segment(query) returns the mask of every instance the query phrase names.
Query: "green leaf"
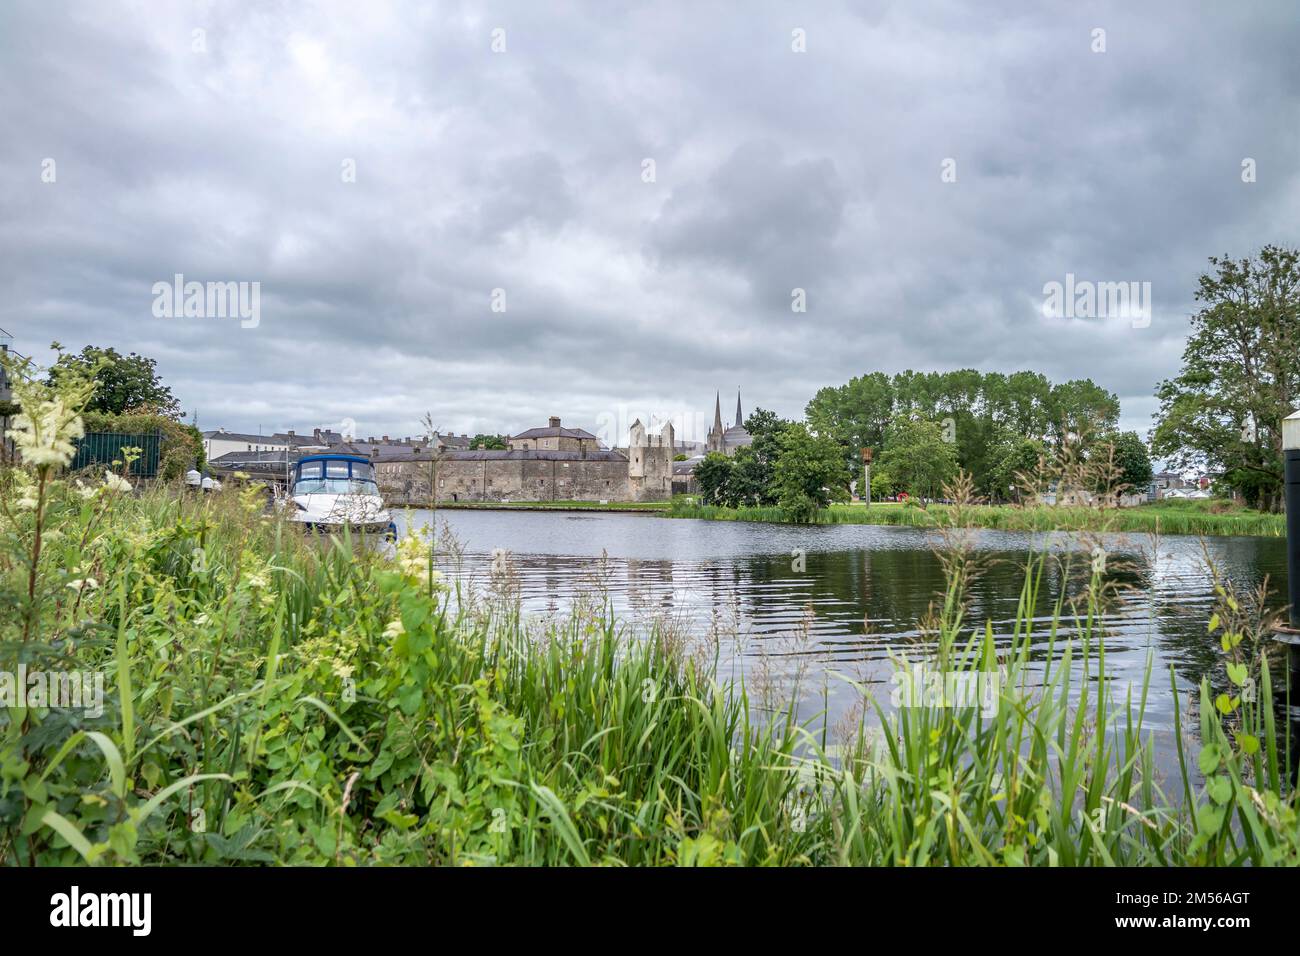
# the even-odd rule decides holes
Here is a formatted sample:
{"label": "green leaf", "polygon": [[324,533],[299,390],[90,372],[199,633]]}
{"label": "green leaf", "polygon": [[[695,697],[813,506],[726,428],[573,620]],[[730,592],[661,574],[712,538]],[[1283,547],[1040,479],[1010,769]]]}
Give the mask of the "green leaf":
{"label": "green leaf", "polygon": [[1260,750],[1260,740],[1255,736],[1244,733],[1237,733],[1236,740],[1238,745],[1247,756],[1253,755]]}
{"label": "green leaf", "polygon": [[1208,633],[1212,633],[1220,626],[1220,615],[1216,612],[1211,617],[1208,622],[1207,631]]}
{"label": "green leaf", "polygon": [[1198,756],[1198,765],[1202,774],[1207,776],[1212,773],[1218,768],[1221,758],[1221,752],[1216,744],[1211,743],[1202,748]]}
{"label": "green leaf", "polygon": [[531,788],[534,795],[543,806],[545,814],[550,817],[553,825],[567,848],[581,866],[591,866],[591,860],[581,839],[570,817],[561,800],[549,788],[532,783]]}
{"label": "green leaf", "polygon": [[1233,683],[1239,686],[1244,685],[1249,675],[1248,667],[1243,663],[1233,663],[1229,662],[1226,666],[1227,673]]}
{"label": "green leaf", "polygon": [[74,824],[50,808],[45,811],[41,818],[42,823],[52,829],[66,840],[83,858],[88,863],[93,863],[96,855],[90,843]]}
{"label": "green leaf", "polygon": [[1225,776],[1215,775],[1206,778],[1206,791],[1214,802],[1220,805],[1226,805],[1232,798],[1233,788],[1231,779]]}
{"label": "green leaf", "polygon": [[117,797],[124,798],[126,791],[126,778],[125,767],[122,756],[113,741],[102,733],[93,731],[86,733],[86,737],[96,744],[103,753],[109,768],[112,790]]}

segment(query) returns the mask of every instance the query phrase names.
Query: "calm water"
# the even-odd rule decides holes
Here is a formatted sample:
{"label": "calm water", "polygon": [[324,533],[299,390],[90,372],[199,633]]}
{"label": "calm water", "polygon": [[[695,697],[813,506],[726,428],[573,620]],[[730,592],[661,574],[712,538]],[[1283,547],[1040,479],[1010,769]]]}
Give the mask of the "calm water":
{"label": "calm water", "polygon": [[[603,586],[623,620],[643,625],[665,619],[700,637],[721,633],[722,671],[797,692],[807,714],[828,708],[834,721],[862,696],[845,678],[867,685],[884,704],[892,688],[890,655],[923,650],[918,622],[945,588],[942,564],[933,549],[937,535],[915,528],[841,525],[808,527],[669,519],[642,515],[444,510],[439,513],[466,550],[459,572],[467,579],[485,585],[494,549],[505,549],[517,570],[524,609],[535,614],[564,613],[578,594]],[[1172,730],[1174,703],[1167,674],[1171,664],[1185,693],[1206,673],[1222,680],[1217,640],[1205,631],[1214,601],[1205,552],[1238,587],[1252,587],[1267,578],[1279,604],[1285,591],[1285,544],[1275,538],[1163,538],[1111,535],[1102,539],[1111,576],[1132,589],[1105,616],[1108,670],[1117,690],[1139,686],[1150,655],[1156,666],[1146,724],[1159,735]],[[968,620],[982,627],[986,619],[1004,639],[1012,627],[1031,547],[1071,558],[1076,575],[1049,566],[1037,615],[1044,621],[1062,588],[1074,595],[1086,580],[1094,543],[1070,535],[980,531],[973,541],[985,569],[972,586]],[[399,525],[421,526],[429,521],[429,512],[412,511],[398,518]],[[806,554],[804,570],[797,570],[796,550]],[[1045,627],[1039,654],[1047,654]]]}

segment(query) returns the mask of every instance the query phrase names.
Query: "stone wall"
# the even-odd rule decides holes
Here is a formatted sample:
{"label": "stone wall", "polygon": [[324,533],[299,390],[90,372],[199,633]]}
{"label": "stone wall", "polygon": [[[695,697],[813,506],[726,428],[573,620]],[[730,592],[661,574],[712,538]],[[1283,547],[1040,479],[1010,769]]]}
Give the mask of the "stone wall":
{"label": "stone wall", "polygon": [[[564,460],[544,457],[515,457],[503,459],[462,460],[444,457],[437,465],[438,501],[545,501],[549,500],[618,501],[633,500],[629,489],[627,460],[620,457]],[[429,501],[430,462],[386,462],[376,461],[381,494],[392,504],[424,503]]]}

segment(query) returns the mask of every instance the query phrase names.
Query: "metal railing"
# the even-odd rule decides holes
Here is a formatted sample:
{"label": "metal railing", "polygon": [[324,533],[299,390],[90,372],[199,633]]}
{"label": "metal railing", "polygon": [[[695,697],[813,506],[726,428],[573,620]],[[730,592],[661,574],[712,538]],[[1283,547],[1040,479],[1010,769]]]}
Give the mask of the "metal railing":
{"label": "metal railing", "polygon": [[146,433],[89,432],[76,442],[76,453],[69,467],[73,470],[96,466],[118,470],[123,459],[123,448],[139,448],[139,457],[131,464],[130,475],[141,478],[152,478],[157,477],[161,455],[162,432]]}

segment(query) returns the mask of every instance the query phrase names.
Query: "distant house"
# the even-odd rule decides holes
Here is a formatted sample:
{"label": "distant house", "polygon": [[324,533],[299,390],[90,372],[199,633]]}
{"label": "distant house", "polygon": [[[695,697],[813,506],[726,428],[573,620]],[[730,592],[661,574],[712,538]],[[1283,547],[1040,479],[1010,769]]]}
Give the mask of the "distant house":
{"label": "distant house", "polygon": [[560,417],[550,417],[548,426],[529,429],[509,438],[507,443],[510,450],[540,450],[591,452],[600,450],[599,441],[595,435],[580,428],[562,428]]}
{"label": "distant house", "polygon": [[291,446],[285,437],[257,435],[227,431],[224,427],[215,430],[203,432],[203,446],[206,459],[212,461],[232,453],[248,453],[277,451],[283,453]]}

